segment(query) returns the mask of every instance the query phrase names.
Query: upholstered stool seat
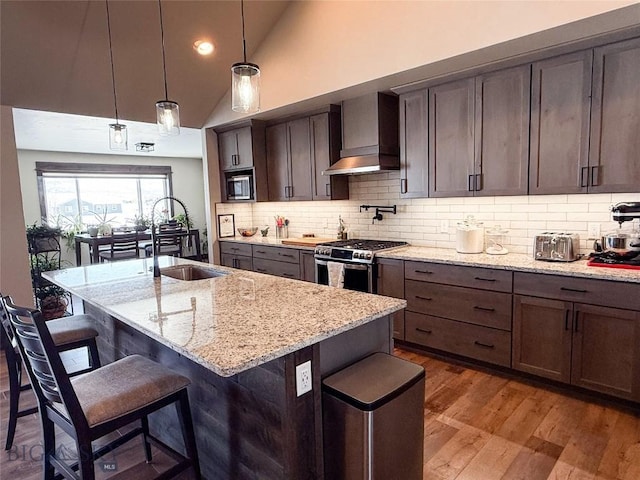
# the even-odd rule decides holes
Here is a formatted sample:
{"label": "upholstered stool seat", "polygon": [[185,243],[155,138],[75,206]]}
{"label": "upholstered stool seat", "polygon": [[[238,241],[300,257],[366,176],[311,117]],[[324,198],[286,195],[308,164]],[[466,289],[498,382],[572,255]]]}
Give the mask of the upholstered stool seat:
{"label": "upholstered stool seat", "polygon": [[76,378],[71,381],[89,426],[94,426],[124,415],[142,408],[158,400],[166,397],[180,390],[190,384],[189,379],[139,355],[132,355]]}
{"label": "upholstered stool seat", "polygon": [[95,328],[95,320],[89,315],[83,314],[71,315],[73,316],[64,317],[47,321],[47,326],[55,344],[59,347],[80,341],[85,341],[98,336],[98,332]]}

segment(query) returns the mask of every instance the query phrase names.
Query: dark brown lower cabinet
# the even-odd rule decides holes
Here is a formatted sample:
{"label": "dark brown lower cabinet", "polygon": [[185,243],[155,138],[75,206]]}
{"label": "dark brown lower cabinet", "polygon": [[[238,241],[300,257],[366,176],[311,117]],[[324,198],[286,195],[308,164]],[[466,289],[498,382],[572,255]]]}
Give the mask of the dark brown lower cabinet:
{"label": "dark brown lower cabinet", "polygon": [[315,260],[313,251],[300,251],[300,279],[308,282],[315,283]]}
{"label": "dark brown lower cabinet", "polygon": [[514,300],[513,345],[512,365],[515,369],[593,390],[636,401],[640,401],[640,313],[635,311],[517,295]]}
{"label": "dark brown lower cabinet", "polygon": [[[400,260],[380,258],[377,261],[378,274],[377,272],[377,293],[381,295],[397,298],[405,298],[404,277],[404,261]],[[405,340],[405,309],[392,313],[393,325],[393,335],[394,339]]]}
{"label": "dark brown lower cabinet", "polygon": [[252,259],[253,258],[239,255],[227,254],[221,254],[221,265],[233,268],[246,270],[253,271],[253,264]]}

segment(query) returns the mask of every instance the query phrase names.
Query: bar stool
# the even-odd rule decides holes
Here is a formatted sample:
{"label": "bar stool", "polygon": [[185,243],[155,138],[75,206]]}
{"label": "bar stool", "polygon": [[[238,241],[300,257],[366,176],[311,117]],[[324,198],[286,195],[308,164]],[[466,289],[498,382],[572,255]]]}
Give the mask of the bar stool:
{"label": "bar stool", "polygon": [[[187,391],[190,379],[139,355],[131,355],[71,380],[65,371],[58,351],[39,311],[14,305],[9,297],[3,297],[5,306],[38,401],[42,427],[44,451],[43,458],[44,480],[53,480],[57,474],[69,479],[94,480],[94,461],[139,435],[143,435],[146,462],[152,461],[151,442],[163,450],[179,462],[156,478],[170,478],[190,468],[199,480],[200,474],[197,452]],[[186,450],[186,457],[149,434],[148,415],[170,404],[175,404]],[[54,423],[74,439],[77,447],[78,462],[70,465],[57,455]],[[137,420],[141,425],[108,444],[93,450],[92,442]]]}
{"label": "bar stool", "polygon": [[[3,327],[0,331],[5,347],[5,356],[9,380],[9,415],[7,425],[7,436],[5,446],[5,451],[12,448],[18,418],[33,414],[38,411],[36,407],[19,410],[19,401],[21,392],[31,389],[31,384],[22,385],[22,363],[15,337],[3,302],[0,302],[0,319]],[[58,352],[87,347],[88,351],[89,368],[80,370],[72,373],[73,376],[88,372],[93,369],[100,367],[100,363],[96,340],[98,333],[93,326],[94,320],[90,315],[76,315],[52,320],[46,323]]]}

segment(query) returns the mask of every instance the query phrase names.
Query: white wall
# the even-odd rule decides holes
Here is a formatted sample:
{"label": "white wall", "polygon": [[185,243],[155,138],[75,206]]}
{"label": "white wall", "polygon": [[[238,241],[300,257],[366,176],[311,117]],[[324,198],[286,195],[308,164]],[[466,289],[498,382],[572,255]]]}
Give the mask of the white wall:
{"label": "white wall", "polygon": [[[300,237],[304,233],[314,233],[318,236],[335,237],[339,214],[347,225],[349,238],[362,238],[403,240],[415,245],[449,248],[455,248],[456,223],[472,214],[488,228],[498,224],[509,230],[508,247],[511,252],[533,254],[533,236],[544,231],[571,232],[580,234],[582,254],[592,250],[593,240],[587,240],[589,223],[598,223],[602,233],[619,228],[611,219],[610,205],[623,201],[640,201],[640,193],[616,194],[544,195],[456,198],[400,199],[399,171],[350,177],[350,200],[325,202],[265,202],[250,204],[217,204],[217,214],[234,213],[236,227],[271,225],[269,237],[275,236],[273,215],[283,215],[290,220],[289,237]],[[373,211],[358,212],[361,204],[397,205],[398,214],[384,214],[383,221],[372,224]],[[441,233],[442,221],[448,222],[448,233]],[[631,229],[631,222],[627,222],[622,228]]]}
{"label": "white wall", "polygon": [[1,106],[0,111],[0,292],[4,295],[11,295],[16,304],[27,306],[33,305],[33,295],[29,270],[29,263],[26,237],[24,228],[22,210],[22,201],[20,189],[18,163],[15,141],[12,111],[11,107]]}
{"label": "white wall", "polygon": [[[389,87],[537,50],[553,45],[569,42],[640,23],[640,6],[637,1],[606,0],[542,1],[419,1],[394,0],[380,1],[331,1],[296,1],[292,3],[250,60],[261,66],[261,108],[263,112],[328,94],[393,75],[399,75]],[[230,110],[230,98],[228,94],[216,107],[206,126],[218,125],[239,118]],[[518,41],[513,40],[539,32],[544,33]],[[403,76],[398,73],[425,67],[420,70]],[[636,3],[632,9],[615,10]],[[333,101],[341,101],[339,94]]]}
{"label": "white wall", "polygon": [[[18,150],[18,159],[20,171],[20,185],[22,193],[25,225],[40,221],[40,210],[35,167],[35,162],[86,163],[103,163],[129,165],[151,165],[170,166],[172,171],[173,195],[183,201],[188,207],[190,217],[193,221],[196,228],[203,230],[206,226],[204,184],[202,159],[188,158],[174,158],[152,157],[144,158],[122,155],[106,155],[71,153],[52,152],[29,150]],[[65,252],[64,259],[75,265],[75,258],[71,252]],[[176,214],[181,213],[179,204],[175,209]]]}

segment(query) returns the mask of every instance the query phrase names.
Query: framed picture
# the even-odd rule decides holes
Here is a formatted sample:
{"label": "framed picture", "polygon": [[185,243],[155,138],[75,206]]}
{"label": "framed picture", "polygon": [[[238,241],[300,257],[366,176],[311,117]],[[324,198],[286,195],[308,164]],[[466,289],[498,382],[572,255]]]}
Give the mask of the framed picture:
{"label": "framed picture", "polygon": [[218,238],[235,237],[235,223],[233,214],[223,214],[217,215],[218,221]]}

